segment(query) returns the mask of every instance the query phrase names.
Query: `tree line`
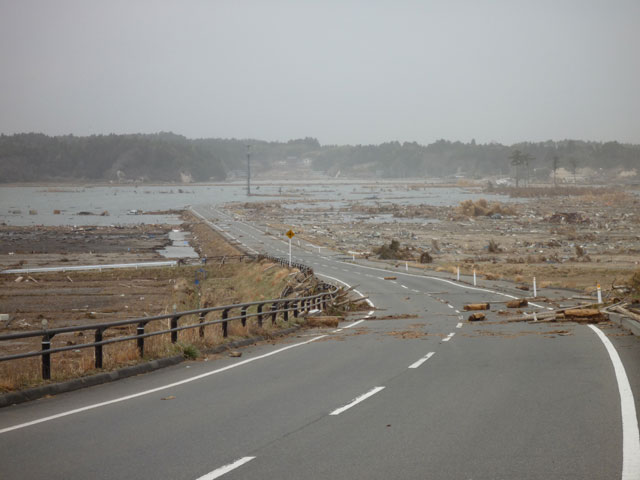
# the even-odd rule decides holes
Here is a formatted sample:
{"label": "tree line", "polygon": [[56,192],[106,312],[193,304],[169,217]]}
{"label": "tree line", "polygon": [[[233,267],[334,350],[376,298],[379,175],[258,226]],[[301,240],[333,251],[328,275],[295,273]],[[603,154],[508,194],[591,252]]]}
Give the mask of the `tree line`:
{"label": "tree line", "polygon": [[575,174],[576,168],[632,169],[640,167],[640,146],[615,142],[590,142],[574,140],[517,143],[509,146],[496,143],[481,144],[442,140],[426,145],[410,142],[388,142],[377,145],[321,145],[317,139],[309,137],[281,142],[269,142],[260,140],[207,138],[191,139],[174,133],[76,136],[51,136],[35,133],[0,135],[0,182],[50,181],[78,179],[100,181],[159,181],[166,182],[189,181],[201,182],[223,180],[230,175],[242,176],[246,168],[247,153],[251,155],[252,167],[256,173],[292,164],[309,166],[316,171],[333,176],[339,175],[366,178],[407,178],[461,176],[508,175],[515,176],[517,183],[532,178],[550,178],[561,166]]}

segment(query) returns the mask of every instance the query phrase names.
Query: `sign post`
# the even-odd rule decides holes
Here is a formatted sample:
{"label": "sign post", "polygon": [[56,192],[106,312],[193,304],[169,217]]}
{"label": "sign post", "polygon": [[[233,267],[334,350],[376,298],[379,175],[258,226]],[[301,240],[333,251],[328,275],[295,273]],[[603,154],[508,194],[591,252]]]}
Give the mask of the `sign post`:
{"label": "sign post", "polygon": [[286,232],[286,234],[289,239],[289,267],[291,267],[292,259],[292,250],[291,243],[292,239],[295,234],[291,229],[290,230]]}

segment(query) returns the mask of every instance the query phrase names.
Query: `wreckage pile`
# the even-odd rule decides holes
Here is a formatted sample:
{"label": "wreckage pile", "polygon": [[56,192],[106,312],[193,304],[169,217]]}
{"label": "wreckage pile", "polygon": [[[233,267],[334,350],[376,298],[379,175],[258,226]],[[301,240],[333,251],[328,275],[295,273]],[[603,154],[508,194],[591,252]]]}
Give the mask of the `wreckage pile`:
{"label": "wreckage pile", "polygon": [[[327,247],[350,256],[412,262],[416,266],[454,273],[459,266],[462,275],[471,275],[474,269],[480,278],[503,279],[529,285],[535,275],[539,288],[556,287],[579,289],[590,295],[600,283],[606,291],[611,286],[622,286],[640,265],[640,213],[640,196],[632,192],[606,188],[562,186],[557,189],[550,187],[529,187],[507,192],[523,198],[521,202],[499,202],[483,199],[465,200],[454,206],[403,203],[401,196],[391,201],[376,200],[374,204],[357,201],[343,201],[338,204],[328,199],[315,202],[307,201],[303,208],[288,200],[244,208],[241,204],[232,205],[231,212],[265,224],[276,235],[293,227],[299,238],[318,246]],[[425,198],[430,197],[426,188]]]}

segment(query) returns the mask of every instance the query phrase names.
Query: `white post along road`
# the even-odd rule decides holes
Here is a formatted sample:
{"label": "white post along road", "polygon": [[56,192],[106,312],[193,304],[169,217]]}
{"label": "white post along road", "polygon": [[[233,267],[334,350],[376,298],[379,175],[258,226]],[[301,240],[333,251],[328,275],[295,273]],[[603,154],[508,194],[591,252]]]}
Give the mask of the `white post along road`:
{"label": "white post along road", "polygon": [[[472,286],[450,279],[407,272],[404,265],[392,273],[396,280],[385,280],[387,269],[323,250],[302,240],[292,251],[293,261],[310,265],[318,276],[354,287],[370,306],[334,330],[306,331],[279,344],[267,343],[246,348],[243,360],[225,357],[211,362],[191,362],[130,379],[0,410],[0,447],[3,478],[88,478],[245,479],[282,478],[436,478],[620,478],[626,480],[640,478],[637,408],[638,366],[628,363],[640,358],[638,339],[618,335],[612,327],[503,322],[494,311],[483,324],[464,322],[463,304],[515,298],[508,285],[492,287]],[[287,242],[267,234],[261,229],[208,206],[194,208],[195,213],[246,250],[288,256]],[[539,312],[550,307],[539,301],[532,307]]]}

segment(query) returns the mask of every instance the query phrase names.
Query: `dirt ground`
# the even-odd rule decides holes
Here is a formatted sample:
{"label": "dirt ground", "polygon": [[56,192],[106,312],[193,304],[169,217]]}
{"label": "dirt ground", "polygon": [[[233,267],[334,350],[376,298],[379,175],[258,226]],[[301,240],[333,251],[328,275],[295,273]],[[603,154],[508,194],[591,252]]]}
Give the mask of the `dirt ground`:
{"label": "dirt ground", "polygon": [[[295,228],[298,237],[315,245],[326,246],[351,256],[354,251],[357,257],[377,258],[376,250],[396,239],[401,247],[394,258],[421,268],[454,273],[459,266],[462,274],[476,273],[491,279],[503,279],[530,285],[535,275],[538,287],[561,287],[593,292],[599,283],[605,291],[625,283],[632,274],[640,268],[640,197],[636,192],[615,187],[599,188],[548,187],[505,192],[516,196],[513,203],[498,205],[480,201],[466,201],[455,207],[420,205],[409,206],[385,203],[370,205],[354,202],[340,209],[333,209],[318,201],[313,208],[298,209],[280,202],[228,205],[229,211],[253,221],[265,222],[273,232]],[[285,223],[284,218],[311,218],[304,225]],[[430,263],[420,264],[420,257],[425,251],[433,258]],[[381,215],[392,216],[392,221],[376,222]]]}
{"label": "dirt ground", "polygon": [[[184,265],[172,267],[0,275],[0,313],[9,314],[9,320],[0,321],[0,335],[4,334],[79,325],[89,325],[207,307],[280,297],[284,290],[311,288],[306,275],[267,261],[254,261],[236,256],[241,252],[208,227],[187,217],[181,228],[191,232],[191,243],[196,250],[210,259],[206,264]],[[69,259],[68,265],[82,263],[83,258],[90,255],[92,264],[122,262],[122,253],[135,245],[135,254],[147,259],[155,259],[155,250],[166,245],[169,226],[141,226],[122,229],[113,229],[29,228],[18,228],[3,233],[12,239],[11,246],[0,254],[4,265],[14,262],[18,254],[29,265],[36,264],[32,257],[38,256],[37,263],[48,266],[59,265],[61,255]],[[0,363],[0,390],[10,390],[40,383],[40,358],[27,359]],[[93,348],[66,351],[53,355],[53,380],[91,373],[93,369]],[[105,365],[107,369],[140,361],[137,354],[135,341],[105,345]],[[198,338],[197,329],[179,333],[182,344],[206,346],[222,342],[220,326],[208,327],[205,338]],[[165,335],[148,338],[145,344],[145,357],[152,358],[178,353]],[[0,356],[40,349],[40,337],[0,342]],[[56,335],[52,340],[52,348],[84,344],[92,341],[94,332],[90,331]],[[104,339],[135,333],[135,325],[105,330]],[[253,321],[245,329],[237,322],[230,323],[230,335],[248,335],[248,328],[256,328]],[[167,328],[165,320],[149,323],[147,332]],[[197,316],[183,321],[196,322]],[[219,319],[220,312],[209,314]]]}
{"label": "dirt ground", "polygon": [[83,265],[117,263],[129,263],[145,261],[166,260],[157,251],[171,244],[167,234],[176,226],[162,225],[145,225],[126,227],[113,226],[103,227],[99,226],[85,227],[62,226],[58,227],[19,227],[3,225],[0,228],[0,270],[9,269],[48,266]]}
{"label": "dirt ground", "polygon": [[[193,284],[197,279],[202,285],[206,276],[211,281],[215,278],[229,278],[243,268],[241,260],[233,257],[243,253],[230,245],[212,229],[187,217],[181,229],[191,232],[191,245],[198,251],[213,259],[220,256],[227,256],[223,266],[219,260],[211,260],[202,271],[203,265],[94,271],[77,271],[0,275],[0,313],[10,314],[10,321],[0,323],[0,332],[40,328],[43,320],[47,320],[49,328],[162,314],[172,311],[175,302],[181,308],[178,288],[181,279]],[[170,243],[166,234],[175,226],[157,226],[141,225],[127,228],[105,227],[86,227],[81,229],[70,227],[2,227],[0,234],[11,240],[0,250],[0,264],[17,268],[40,265],[47,266],[60,266],[86,264],[126,263],[130,261],[165,260],[155,251]]]}

